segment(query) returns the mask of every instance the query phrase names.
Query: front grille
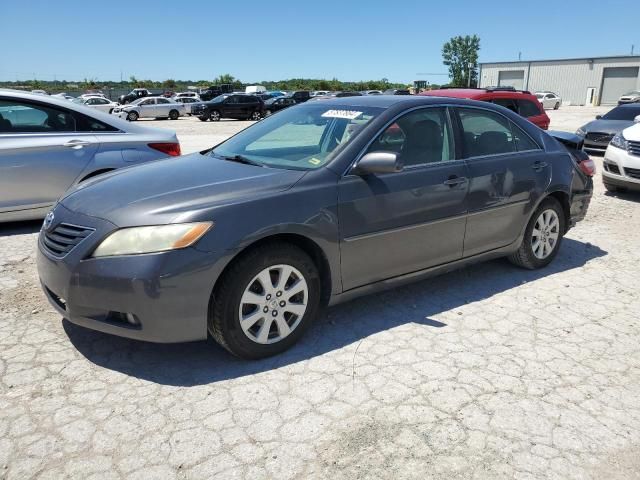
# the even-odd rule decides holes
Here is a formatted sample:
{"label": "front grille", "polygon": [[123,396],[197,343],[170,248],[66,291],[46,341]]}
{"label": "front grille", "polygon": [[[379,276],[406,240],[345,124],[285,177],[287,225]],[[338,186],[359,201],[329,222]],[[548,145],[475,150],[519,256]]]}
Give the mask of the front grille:
{"label": "front grille", "polygon": [[640,156],[640,141],[627,141],[628,147],[628,153],[632,155]]}
{"label": "front grille", "polygon": [[89,236],[95,230],[91,228],[62,223],[50,231],[43,231],[41,236],[43,245],[48,252],[57,257],[62,257],[66,255],[83,240]]}
{"label": "front grille", "polygon": [[605,161],[603,165],[605,170],[611,173],[619,175],[621,174],[620,171],[619,167],[615,164],[606,162]]}
{"label": "front grille", "polygon": [[640,179],[640,169],[637,169],[625,167],[624,170],[625,174],[629,177],[635,178],[636,179]]}
{"label": "front grille", "polygon": [[615,135],[611,134],[598,132],[590,132],[586,134],[585,139],[593,142],[600,143],[609,143],[613,137]]}

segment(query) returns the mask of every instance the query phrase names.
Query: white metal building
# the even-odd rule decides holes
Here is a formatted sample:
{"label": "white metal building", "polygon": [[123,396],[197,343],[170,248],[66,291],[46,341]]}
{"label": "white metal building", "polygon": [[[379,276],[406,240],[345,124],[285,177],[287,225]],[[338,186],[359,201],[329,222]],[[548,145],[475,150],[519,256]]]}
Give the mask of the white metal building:
{"label": "white metal building", "polygon": [[513,86],[517,89],[522,89],[532,91],[551,91],[561,96],[564,102],[574,105],[603,105],[616,104],[619,96],[632,90],[640,90],[640,55],[630,56],[579,58],[568,59],[521,61],[486,63],[480,63],[479,79],[480,87],[495,86]]}

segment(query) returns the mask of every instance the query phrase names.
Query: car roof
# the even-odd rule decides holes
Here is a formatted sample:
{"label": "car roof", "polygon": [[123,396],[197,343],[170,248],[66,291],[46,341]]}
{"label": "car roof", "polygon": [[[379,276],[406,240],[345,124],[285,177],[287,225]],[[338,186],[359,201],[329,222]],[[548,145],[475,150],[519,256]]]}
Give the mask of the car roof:
{"label": "car roof", "polygon": [[534,95],[529,92],[516,90],[508,90],[476,88],[453,88],[449,89],[441,89],[428,91],[418,94],[421,96],[440,96],[458,98],[478,99],[485,98],[489,96],[497,98],[521,98],[534,97]]}
{"label": "car roof", "polygon": [[486,102],[479,102],[472,100],[461,98],[438,96],[400,95],[376,95],[370,96],[364,95],[362,96],[357,96],[330,98],[319,103],[314,102],[313,105],[332,105],[344,107],[356,107],[360,106],[367,107],[371,107],[388,108],[396,106],[407,108],[424,105],[440,105],[445,104],[477,106],[482,106],[483,108],[498,109],[498,107]]}

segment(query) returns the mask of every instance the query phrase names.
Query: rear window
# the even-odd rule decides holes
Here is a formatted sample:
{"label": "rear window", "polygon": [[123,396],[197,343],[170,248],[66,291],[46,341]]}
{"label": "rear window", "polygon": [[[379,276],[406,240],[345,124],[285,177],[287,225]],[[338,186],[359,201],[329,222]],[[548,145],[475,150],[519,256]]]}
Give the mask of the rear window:
{"label": "rear window", "polygon": [[539,115],[541,114],[539,107],[533,102],[529,100],[522,99],[518,99],[517,101],[519,109],[519,114],[526,118]]}

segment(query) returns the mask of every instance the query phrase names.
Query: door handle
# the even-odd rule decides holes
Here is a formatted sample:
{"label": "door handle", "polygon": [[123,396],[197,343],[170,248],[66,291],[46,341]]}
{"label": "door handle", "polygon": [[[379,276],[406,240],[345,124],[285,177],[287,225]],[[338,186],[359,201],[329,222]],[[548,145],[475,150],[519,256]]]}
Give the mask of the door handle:
{"label": "door handle", "polygon": [[444,185],[447,185],[451,187],[465,183],[468,179],[465,177],[451,176],[448,180],[444,181]]}
{"label": "door handle", "polygon": [[74,149],[80,149],[85,146],[90,144],[90,142],[88,141],[75,139],[64,143],[63,146],[66,147]]}
{"label": "door handle", "polygon": [[540,171],[548,166],[549,165],[545,162],[537,161],[533,163],[531,167],[536,171]]}

